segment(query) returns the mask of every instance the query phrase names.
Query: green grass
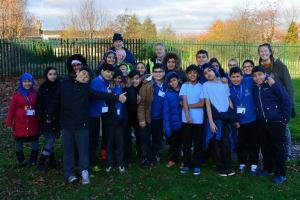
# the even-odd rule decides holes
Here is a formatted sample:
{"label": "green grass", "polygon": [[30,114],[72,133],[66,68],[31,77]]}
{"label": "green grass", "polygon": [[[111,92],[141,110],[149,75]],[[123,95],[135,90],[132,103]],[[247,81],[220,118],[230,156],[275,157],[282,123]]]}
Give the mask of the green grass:
{"label": "green grass", "polygon": [[[165,162],[160,166],[146,170],[141,168],[137,162],[122,175],[115,171],[110,174],[105,173],[103,170],[95,174],[91,180],[91,184],[87,186],[75,185],[69,185],[64,182],[62,171],[50,170],[46,177],[41,177],[37,172],[36,167],[29,167],[22,169],[18,169],[14,151],[14,143],[9,131],[4,126],[4,119],[1,119],[0,126],[0,199],[118,199],[196,199],[260,199],[300,199],[300,160],[295,160],[288,165],[288,181],[281,185],[276,185],[271,182],[271,178],[246,176],[237,175],[232,177],[219,177],[211,162],[202,167],[202,174],[196,177],[191,174],[180,174],[178,167],[169,169],[165,167]],[[295,142],[300,141],[300,96],[296,95],[298,116],[290,122],[290,127]],[[56,152],[61,160],[62,147],[61,140],[58,140],[56,144]],[[296,90],[296,94],[300,94],[300,81],[298,78],[294,83]],[[166,162],[167,151],[165,148],[163,152],[164,160]],[[26,147],[27,157],[30,149]]]}

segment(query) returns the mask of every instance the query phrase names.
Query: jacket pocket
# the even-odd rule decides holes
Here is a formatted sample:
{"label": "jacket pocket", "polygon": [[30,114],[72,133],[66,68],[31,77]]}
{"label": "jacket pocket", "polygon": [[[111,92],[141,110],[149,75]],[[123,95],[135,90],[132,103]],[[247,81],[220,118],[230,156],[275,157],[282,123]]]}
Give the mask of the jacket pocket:
{"label": "jacket pocket", "polygon": [[266,113],[268,113],[268,120],[275,121],[280,121],[281,119],[281,109],[280,111],[279,106],[275,105],[276,106],[271,106],[266,108]]}

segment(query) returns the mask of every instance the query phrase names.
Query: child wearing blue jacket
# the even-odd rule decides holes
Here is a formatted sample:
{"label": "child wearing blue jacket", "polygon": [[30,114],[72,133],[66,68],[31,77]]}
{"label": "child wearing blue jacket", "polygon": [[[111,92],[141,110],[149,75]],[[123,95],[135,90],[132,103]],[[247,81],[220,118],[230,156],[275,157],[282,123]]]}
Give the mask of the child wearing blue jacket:
{"label": "child wearing blue jacket", "polygon": [[252,69],[254,70],[252,72],[254,82],[256,83],[256,87],[254,89],[254,99],[256,104],[257,110],[258,127],[260,138],[260,143],[263,156],[263,171],[259,174],[262,176],[267,176],[274,172],[275,176],[273,180],[274,183],[283,183],[286,179],[286,171],[285,146],[284,148],[285,140],[285,129],[286,125],[289,121],[291,115],[292,105],[291,101],[286,91],[280,83],[276,82],[271,86],[267,83],[266,78],[266,72],[263,66],[259,66]]}
{"label": "child wearing blue jacket", "polygon": [[245,168],[248,161],[251,166],[250,174],[256,175],[258,161],[258,153],[259,149],[258,142],[258,135],[256,121],[256,108],[254,100],[252,91],[255,85],[254,85],[252,77],[243,77],[242,71],[239,67],[235,67],[230,69],[229,77],[231,81],[229,85],[230,87],[230,93],[231,99],[233,103],[234,109],[238,117],[236,124],[238,144],[237,145],[237,152],[239,164],[239,171],[241,174],[245,172]]}
{"label": "child wearing blue jacket", "polygon": [[175,165],[177,161],[178,162],[179,162],[181,146],[182,146],[182,138],[181,121],[182,107],[180,104],[180,99],[179,95],[180,87],[179,81],[180,83],[180,78],[178,74],[174,71],[169,73],[166,77],[166,82],[168,83],[169,87],[168,87],[164,101],[163,114],[163,123],[166,135],[166,137],[170,139],[170,151],[169,149],[170,156],[169,160],[167,164],[167,167],[171,167]]}
{"label": "child wearing blue jacket", "polygon": [[[100,119],[104,117],[103,115],[105,115],[108,111],[108,106],[105,101],[104,99],[96,99],[98,100],[93,100],[90,105],[90,110],[89,114],[90,116],[89,139],[89,155],[90,165],[95,172],[96,170],[96,172],[100,170],[98,166],[97,152],[99,143],[100,123]],[[101,70],[101,74],[95,78],[91,81],[91,88],[96,91],[99,92],[103,92],[108,93],[109,82],[112,78],[114,74],[114,69],[113,65],[108,64],[104,63]],[[102,140],[106,140],[105,134],[107,133],[103,132],[102,133]]]}

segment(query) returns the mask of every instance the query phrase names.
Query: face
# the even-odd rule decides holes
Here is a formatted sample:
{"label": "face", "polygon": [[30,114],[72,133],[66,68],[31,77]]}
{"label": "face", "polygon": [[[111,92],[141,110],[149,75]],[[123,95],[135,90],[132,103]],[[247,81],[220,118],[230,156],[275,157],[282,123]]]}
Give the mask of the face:
{"label": "face", "polygon": [[204,64],[208,62],[208,58],[206,54],[198,54],[196,57],[196,61],[198,66],[202,66]]}
{"label": "face", "polygon": [[113,78],[114,72],[109,70],[103,70],[102,69],[101,74],[104,79],[109,81],[110,80]]}
{"label": "face", "polygon": [[77,75],[76,80],[81,83],[88,83],[90,79],[89,73],[87,71],[83,70],[80,71],[75,74]]}
{"label": "face", "polygon": [[72,65],[72,68],[75,73],[79,72],[79,70],[84,66],[81,64],[76,64]]}
{"label": "face", "polygon": [[23,89],[24,88],[27,90],[31,88],[32,84],[32,82],[30,80],[26,80],[22,82]]}
{"label": "face", "polygon": [[130,79],[133,86],[136,87],[140,84],[141,80],[139,76],[137,75],[136,75]]}
{"label": "face", "polygon": [[198,72],[195,70],[191,70],[193,71],[189,71],[187,74],[187,77],[189,81],[194,82],[196,82],[198,77]]}
{"label": "face", "polygon": [[113,79],[113,80],[116,85],[120,85],[122,81],[122,77],[120,76],[118,76]]}
{"label": "face", "polygon": [[176,62],[174,58],[170,58],[169,60],[168,58],[167,65],[167,69],[170,70],[175,70],[176,66]]}
{"label": "face", "polygon": [[212,66],[214,67],[214,70],[215,68],[218,72],[220,67],[219,64],[217,62],[212,62]]}
{"label": "face", "polygon": [[165,73],[163,69],[154,69],[153,74],[153,76],[154,80],[158,81],[162,81],[164,77]]}
{"label": "face", "polygon": [[243,69],[244,74],[246,74],[250,75],[252,72],[253,67],[254,67],[250,62],[246,62],[245,64],[244,62]]}
{"label": "face", "polygon": [[255,72],[253,75],[253,79],[255,83],[260,85],[263,84],[264,80],[265,82],[266,74],[262,72]]}
{"label": "face", "polygon": [[264,61],[268,61],[270,59],[271,53],[268,47],[267,46],[263,46],[259,48],[259,54],[260,58]]}
{"label": "face", "polygon": [[231,73],[230,79],[233,85],[240,85],[240,84],[242,80],[242,75],[239,73],[233,73],[232,75]]}
{"label": "face", "polygon": [[109,53],[111,54],[108,54],[107,59],[107,63],[113,65],[116,63],[116,59],[114,54],[113,53]]}
{"label": "face", "polygon": [[124,44],[123,41],[119,40],[116,40],[113,44],[116,50],[123,48]]}
{"label": "face", "polygon": [[49,70],[47,74],[47,79],[51,82],[52,82],[56,81],[57,77],[57,73],[56,70],[52,69],[53,70]]}
{"label": "face", "polygon": [[176,89],[177,89],[179,85],[179,81],[178,78],[174,77],[170,79],[169,84],[171,88]]}
{"label": "face", "polygon": [[117,51],[116,54],[118,63],[122,62],[123,60],[124,62],[125,56],[122,51]]}
{"label": "face", "polygon": [[216,76],[215,75],[214,71],[212,69],[208,68],[206,68],[203,73],[204,73],[204,75],[206,79],[211,81],[215,79]]}
{"label": "face", "polygon": [[144,64],[143,63],[139,63],[136,68],[137,70],[138,72],[139,70],[140,75],[141,75],[145,74],[146,70],[146,68]]}
{"label": "face", "polygon": [[164,57],[165,53],[165,50],[163,46],[161,45],[157,45],[155,48],[155,53],[158,58],[160,58]]}
{"label": "face", "polygon": [[128,70],[126,65],[121,65],[119,68],[122,72],[124,76],[127,76],[128,74]]}
{"label": "face", "polygon": [[238,67],[238,65],[237,61],[233,60],[230,60],[228,63],[228,68],[229,70],[234,67]]}

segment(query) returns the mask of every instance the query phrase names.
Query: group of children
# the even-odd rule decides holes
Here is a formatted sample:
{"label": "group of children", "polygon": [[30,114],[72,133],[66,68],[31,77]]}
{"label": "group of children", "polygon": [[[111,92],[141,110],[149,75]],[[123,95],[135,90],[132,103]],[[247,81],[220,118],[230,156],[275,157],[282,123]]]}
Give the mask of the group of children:
{"label": "group of children", "polygon": [[[45,81],[35,93],[33,77],[27,73],[21,75],[18,89],[12,97],[7,118],[7,127],[12,127],[16,144],[16,153],[20,167],[28,164],[23,152],[23,142],[32,142],[29,162],[33,165],[37,164],[40,172],[45,173],[45,163],[48,158],[51,166],[58,167],[54,155],[54,141],[62,133],[64,175],[69,184],[77,180],[76,170],[79,170],[83,184],[89,184],[90,171],[99,171],[99,140],[101,131],[101,157],[106,163],[106,172],[110,173],[115,164],[120,173],[124,173],[126,168],[133,163],[132,132],[136,139],[136,155],[144,167],[161,164],[161,153],[164,136],[170,145],[167,167],[180,166],[180,173],[187,173],[191,170],[194,175],[200,175],[201,166],[207,159],[209,149],[219,176],[231,176],[235,174],[231,159],[231,153],[235,146],[234,138],[237,138],[237,150],[239,166],[239,173],[245,173],[247,165],[250,165],[250,171],[252,175],[268,176],[274,173],[274,183],[283,183],[286,179],[285,131],[292,112],[292,100],[285,89],[276,78],[267,75],[265,67],[261,65],[254,67],[254,62],[250,60],[244,61],[242,70],[235,59],[230,60],[229,71],[225,72],[216,58],[209,59],[207,51],[199,50],[196,55],[197,65],[191,65],[186,68],[185,72],[181,70],[180,59],[176,53],[166,53],[162,63],[157,63],[149,70],[143,62],[139,62],[133,67],[125,62],[117,63],[118,55],[111,49],[105,55],[93,79],[93,73],[86,65],[86,60],[80,55],[72,55],[66,63],[70,74],[59,81],[56,69],[51,67],[45,69]],[[45,141],[38,163],[37,162],[40,132],[44,135]],[[258,159],[260,148],[263,158],[262,170],[258,166]],[[152,71],[151,75],[146,73]]]}

